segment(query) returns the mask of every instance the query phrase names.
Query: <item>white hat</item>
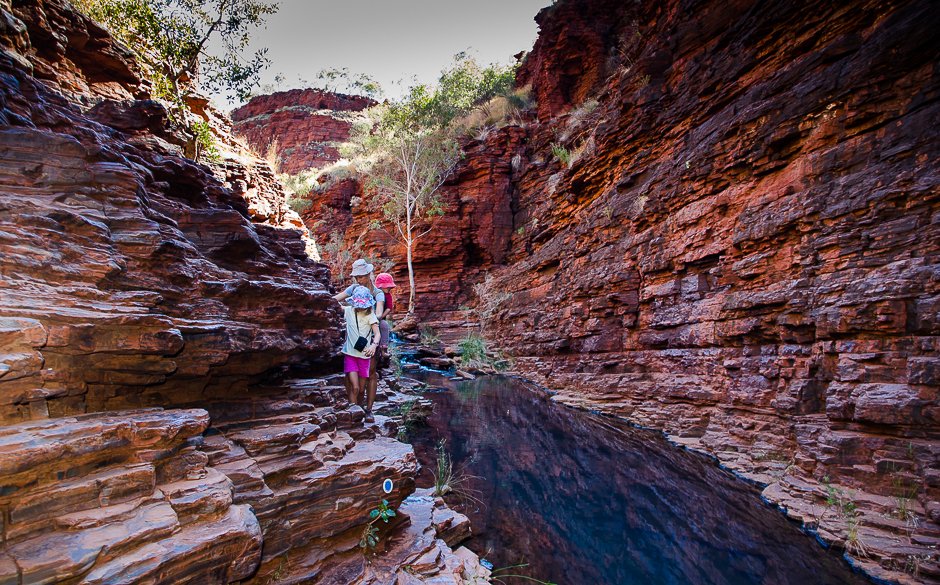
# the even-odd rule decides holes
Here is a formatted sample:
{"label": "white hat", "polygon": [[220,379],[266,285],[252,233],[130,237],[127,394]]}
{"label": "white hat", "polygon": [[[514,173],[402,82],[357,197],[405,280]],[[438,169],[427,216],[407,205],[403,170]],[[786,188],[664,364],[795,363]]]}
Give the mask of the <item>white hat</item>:
{"label": "white hat", "polygon": [[374,271],[374,265],[368,263],[363,259],[358,259],[353,263],[352,268],[351,276],[361,276],[369,274]]}

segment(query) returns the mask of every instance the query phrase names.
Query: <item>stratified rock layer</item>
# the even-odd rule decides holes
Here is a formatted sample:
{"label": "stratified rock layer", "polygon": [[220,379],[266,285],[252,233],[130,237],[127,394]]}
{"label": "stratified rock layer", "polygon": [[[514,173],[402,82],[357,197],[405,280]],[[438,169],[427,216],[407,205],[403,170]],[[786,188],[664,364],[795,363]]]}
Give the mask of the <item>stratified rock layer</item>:
{"label": "stratified rock layer", "polygon": [[[398,425],[384,416],[366,426],[362,409],[346,403],[342,377],[271,382],[293,365],[315,366],[332,360],[340,340],[338,305],[330,298],[329,269],[311,260],[311,241],[268,166],[228,136],[226,120],[197,98],[193,111],[210,122],[220,141],[220,160],[208,168],[180,156],[191,144],[186,133],[171,123],[162,104],[148,99],[128,52],[63,0],[0,3],[0,119],[0,353],[0,583],[89,585],[271,583],[290,571],[294,583],[365,582],[345,571],[368,566],[358,536],[383,498],[400,511],[398,525],[385,533],[384,573],[372,581],[389,582],[404,564],[437,550],[417,582],[462,584],[477,573],[473,554],[454,555],[436,531],[453,543],[467,520],[401,504],[413,492],[417,464],[411,447],[394,440]],[[304,562],[293,571],[290,556]]]}
{"label": "stratified rock layer", "polygon": [[[284,226],[276,210],[266,213],[255,194],[258,177],[230,155],[221,174],[240,190],[228,190],[205,168],[177,155],[184,138],[168,123],[165,108],[155,101],[130,99],[131,86],[119,102],[92,90],[78,103],[51,91],[53,81],[77,80],[78,63],[93,62],[97,54],[75,46],[57,60],[42,61],[49,47],[22,42],[17,54],[8,49],[0,58],[4,127],[0,129],[0,142],[5,153],[0,172],[0,328],[0,420],[8,423],[38,417],[181,403],[241,389],[288,364],[330,359],[338,342],[339,311],[330,298],[327,268],[310,260],[300,233]],[[94,25],[62,3],[38,2],[28,13],[47,15],[35,21],[62,28],[57,34],[79,39],[72,31]],[[26,61],[48,67],[49,86],[30,76]],[[106,85],[109,95],[123,87],[114,80]]]}
{"label": "stratified rock layer", "polygon": [[[725,465],[766,484],[776,480],[765,471],[782,461],[796,480],[769,497],[772,501],[816,500],[822,478],[855,492],[866,511],[862,524],[883,531],[877,538],[867,531],[870,571],[918,566],[921,579],[939,576],[928,546],[940,521],[938,399],[940,190],[938,37],[930,32],[940,23],[940,9],[933,2],[897,3],[704,3],[688,14],[678,3],[612,10],[608,37],[629,49],[601,91],[596,109],[578,108],[530,131],[529,164],[518,183],[517,232],[510,255],[513,265],[500,273],[495,286],[513,293],[498,316],[497,338],[516,357],[516,369],[559,393],[557,400],[608,412],[666,432],[681,443],[716,455]],[[542,119],[566,111],[565,96],[579,96],[582,79],[542,70],[570,55],[570,31],[583,29],[578,16],[603,2],[565,1],[541,18],[542,36],[524,71],[536,84]],[[880,514],[901,514],[913,492],[920,531],[873,520]],[[552,141],[573,152],[570,166],[551,157]],[[882,509],[871,503],[879,497],[896,502]]]}
{"label": "stratified rock layer", "polygon": [[339,145],[349,139],[350,126],[357,113],[377,103],[368,97],[338,94],[316,89],[295,90],[252,98],[247,104],[232,111],[235,134],[246,141],[255,152],[276,162],[278,172],[294,175],[306,170],[322,168],[340,159]]}

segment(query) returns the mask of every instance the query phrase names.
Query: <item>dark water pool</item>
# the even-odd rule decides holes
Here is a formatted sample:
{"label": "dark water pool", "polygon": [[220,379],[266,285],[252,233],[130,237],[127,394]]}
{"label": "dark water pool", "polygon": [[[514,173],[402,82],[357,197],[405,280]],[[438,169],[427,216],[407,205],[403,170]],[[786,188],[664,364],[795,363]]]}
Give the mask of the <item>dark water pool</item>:
{"label": "dark water pool", "polygon": [[[480,477],[469,483],[485,506],[470,504],[461,509],[471,517],[475,536],[464,544],[500,568],[527,562],[524,574],[560,585],[753,584],[863,584],[872,582],[854,572],[840,556],[829,552],[760,499],[758,489],[719,468],[713,460],[670,445],[660,434],[632,427],[617,420],[558,406],[541,390],[519,380],[493,377],[454,384],[432,373],[423,377],[431,384],[449,389],[426,394],[436,405],[428,427],[419,430],[412,440],[423,466],[432,468],[438,441],[445,438],[456,468],[467,464],[466,473]],[[425,471],[418,485],[431,485],[430,471]],[[520,579],[507,579],[507,584],[526,582]]]}

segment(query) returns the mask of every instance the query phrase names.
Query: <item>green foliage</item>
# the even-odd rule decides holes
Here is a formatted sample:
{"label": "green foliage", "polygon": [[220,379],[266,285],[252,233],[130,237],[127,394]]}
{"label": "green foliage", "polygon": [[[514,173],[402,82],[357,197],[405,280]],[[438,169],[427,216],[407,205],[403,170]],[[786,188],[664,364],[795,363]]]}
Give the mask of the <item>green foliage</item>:
{"label": "green foliage", "polygon": [[827,507],[834,509],[839,516],[845,518],[853,518],[858,514],[857,506],[853,500],[854,494],[846,492],[840,488],[831,485],[828,475],[821,480],[827,495]]}
{"label": "green foliage", "polygon": [[194,159],[197,161],[204,160],[211,163],[217,163],[221,160],[214,136],[208,123],[203,120],[199,120],[192,123],[191,128],[195,134],[196,142],[196,153]]}
{"label": "green foliage", "polygon": [[514,578],[518,578],[542,585],[558,585],[553,583],[542,581],[525,575],[505,573],[505,571],[509,571],[529,566],[528,562],[508,567],[503,567],[493,570],[490,576],[490,581],[494,583],[504,583],[503,579]]}
{"label": "green foliage", "polygon": [[855,520],[849,520],[846,525],[845,549],[850,554],[859,557],[868,557],[868,550],[859,532],[859,523]]}
{"label": "green foliage", "polygon": [[295,193],[289,196],[287,200],[288,206],[293,210],[299,214],[310,208],[313,202]]}
{"label": "green foliage", "polygon": [[415,397],[401,404],[394,410],[390,414],[391,417],[397,417],[401,420],[397,437],[398,441],[403,441],[414,432],[415,429],[426,424],[427,419],[431,413],[424,405],[422,405],[419,398]]}
{"label": "green foliage", "polygon": [[366,549],[370,547],[374,547],[378,542],[376,523],[380,520],[387,523],[389,519],[396,516],[396,512],[388,507],[388,501],[382,498],[377,508],[370,511],[369,516],[370,520],[365,526],[359,543],[361,548]]}
{"label": "green foliage", "polygon": [[367,119],[353,125],[349,145],[341,150],[344,156],[355,157],[369,177],[364,184],[372,208],[379,211],[382,219],[379,226],[405,247],[407,252],[410,287],[409,312],[414,308],[413,266],[410,256],[416,242],[431,232],[448,209],[437,191],[451,175],[461,156],[459,142],[460,132],[454,121],[475,106],[510,90],[514,76],[513,68],[482,67],[465,54],[458,54],[452,68],[443,72],[436,85],[416,85],[411,87],[402,99],[385,103],[366,111]]}
{"label": "green foliage", "polygon": [[446,440],[442,439],[438,444],[437,450],[438,454],[437,462],[434,471],[434,496],[442,497],[453,493],[461,499],[481,503],[476,497],[477,490],[470,489],[468,483],[473,479],[483,479],[475,476],[465,473],[466,465],[456,470],[453,467],[452,460],[446,450]]}
{"label": "green foliage", "polygon": [[461,352],[460,359],[461,367],[481,368],[479,369],[491,368],[497,371],[503,371],[509,368],[512,362],[511,358],[500,352],[495,352],[490,349],[484,335],[470,331],[464,339],[460,342],[459,347]]}
{"label": "green foliage", "polygon": [[[396,378],[401,378],[404,373],[400,351],[397,343],[390,343],[388,347],[391,365],[393,369],[393,376]],[[389,324],[389,328],[393,330],[393,324],[390,319],[386,318]]]}
{"label": "green foliage", "polygon": [[150,81],[152,96],[168,103],[170,117],[177,123],[189,128],[193,135],[192,150],[194,158],[218,156],[207,127],[190,124],[188,100],[198,89],[212,93],[221,93],[230,98],[246,99],[259,80],[259,72],[269,65],[265,48],[246,59],[244,55],[249,43],[251,29],[264,24],[266,16],[276,12],[278,5],[260,0],[72,0],[75,6],[106,27],[112,36],[126,45],[134,52],[145,78]]}
{"label": "green foliage", "polygon": [[[892,467],[890,470],[891,475],[892,493],[891,497],[895,504],[894,517],[904,521],[907,527],[913,532],[918,527],[919,521],[912,504],[917,497],[920,487],[915,481],[909,481],[896,469]],[[912,442],[909,446],[909,459],[914,460]]]}
{"label": "green foliage", "polygon": [[572,156],[570,152],[564,147],[556,143],[552,143],[551,146],[552,152],[554,157],[562,163],[563,165],[568,166],[570,165],[572,160]]}
{"label": "green foliage", "polygon": [[317,76],[320,85],[327,91],[336,93],[357,94],[376,99],[380,98],[383,94],[382,86],[373,77],[359,73],[351,73],[348,68],[337,69],[331,68],[320,70]]}
{"label": "green foliage", "polygon": [[[225,93],[229,97],[246,98],[252,86],[258,83],[260,70],[267,66],[266,49],[257,51],[248,61],[242,56],[250,41],[250,29],[264,24],[265,17],[276,12],[278,5],[257,0],[75,0],[78,7],[106,26],[114,36],[129,46],[136,54],[148,78],[153,82],[158,96],[179,105],[192,92],[197,81],[208,91]],[[209,46],[219,46],[220,50],[210,52]]]}

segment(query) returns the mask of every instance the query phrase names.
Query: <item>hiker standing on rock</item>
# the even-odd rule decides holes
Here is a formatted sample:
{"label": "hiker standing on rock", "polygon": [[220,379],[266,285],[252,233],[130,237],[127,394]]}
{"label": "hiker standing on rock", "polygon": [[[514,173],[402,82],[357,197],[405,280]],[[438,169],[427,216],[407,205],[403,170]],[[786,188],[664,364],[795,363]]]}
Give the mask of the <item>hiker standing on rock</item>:
{"label": "hiker standing on rock", "polygon": [[[375,286],[374,266],[362,258],[353,262],[351,275],[358,284],[351,285],[344,291],[334,296],[335,300],[342,301],[350,297],[357,286],[364,286],[375,300],[375,312],[376,316],[385,314],[386,300],[385,293]],[[380,352],[376,351],[370,357],[370,368],[367,386],[366,401],[367,422],[371,422],[373,405],[375,399],[377,383],[377,373],[380,357]],[[351,391],[347,381],[347,392]]]}
{"label": "hiker standing on rock", "polygon": [[[371,359],[375,353],[381,336],[377,318],[372,309],[376,302],[365,286],[356,285],[348,299],[348,305],[344,306],[346,329],[346,339],[343,347],[344,361],[344,370],[348,400],[352,404],[358,404],[363,391],[369,380]],[[370,401],[366,411],[365,422],[374,422]]]}

